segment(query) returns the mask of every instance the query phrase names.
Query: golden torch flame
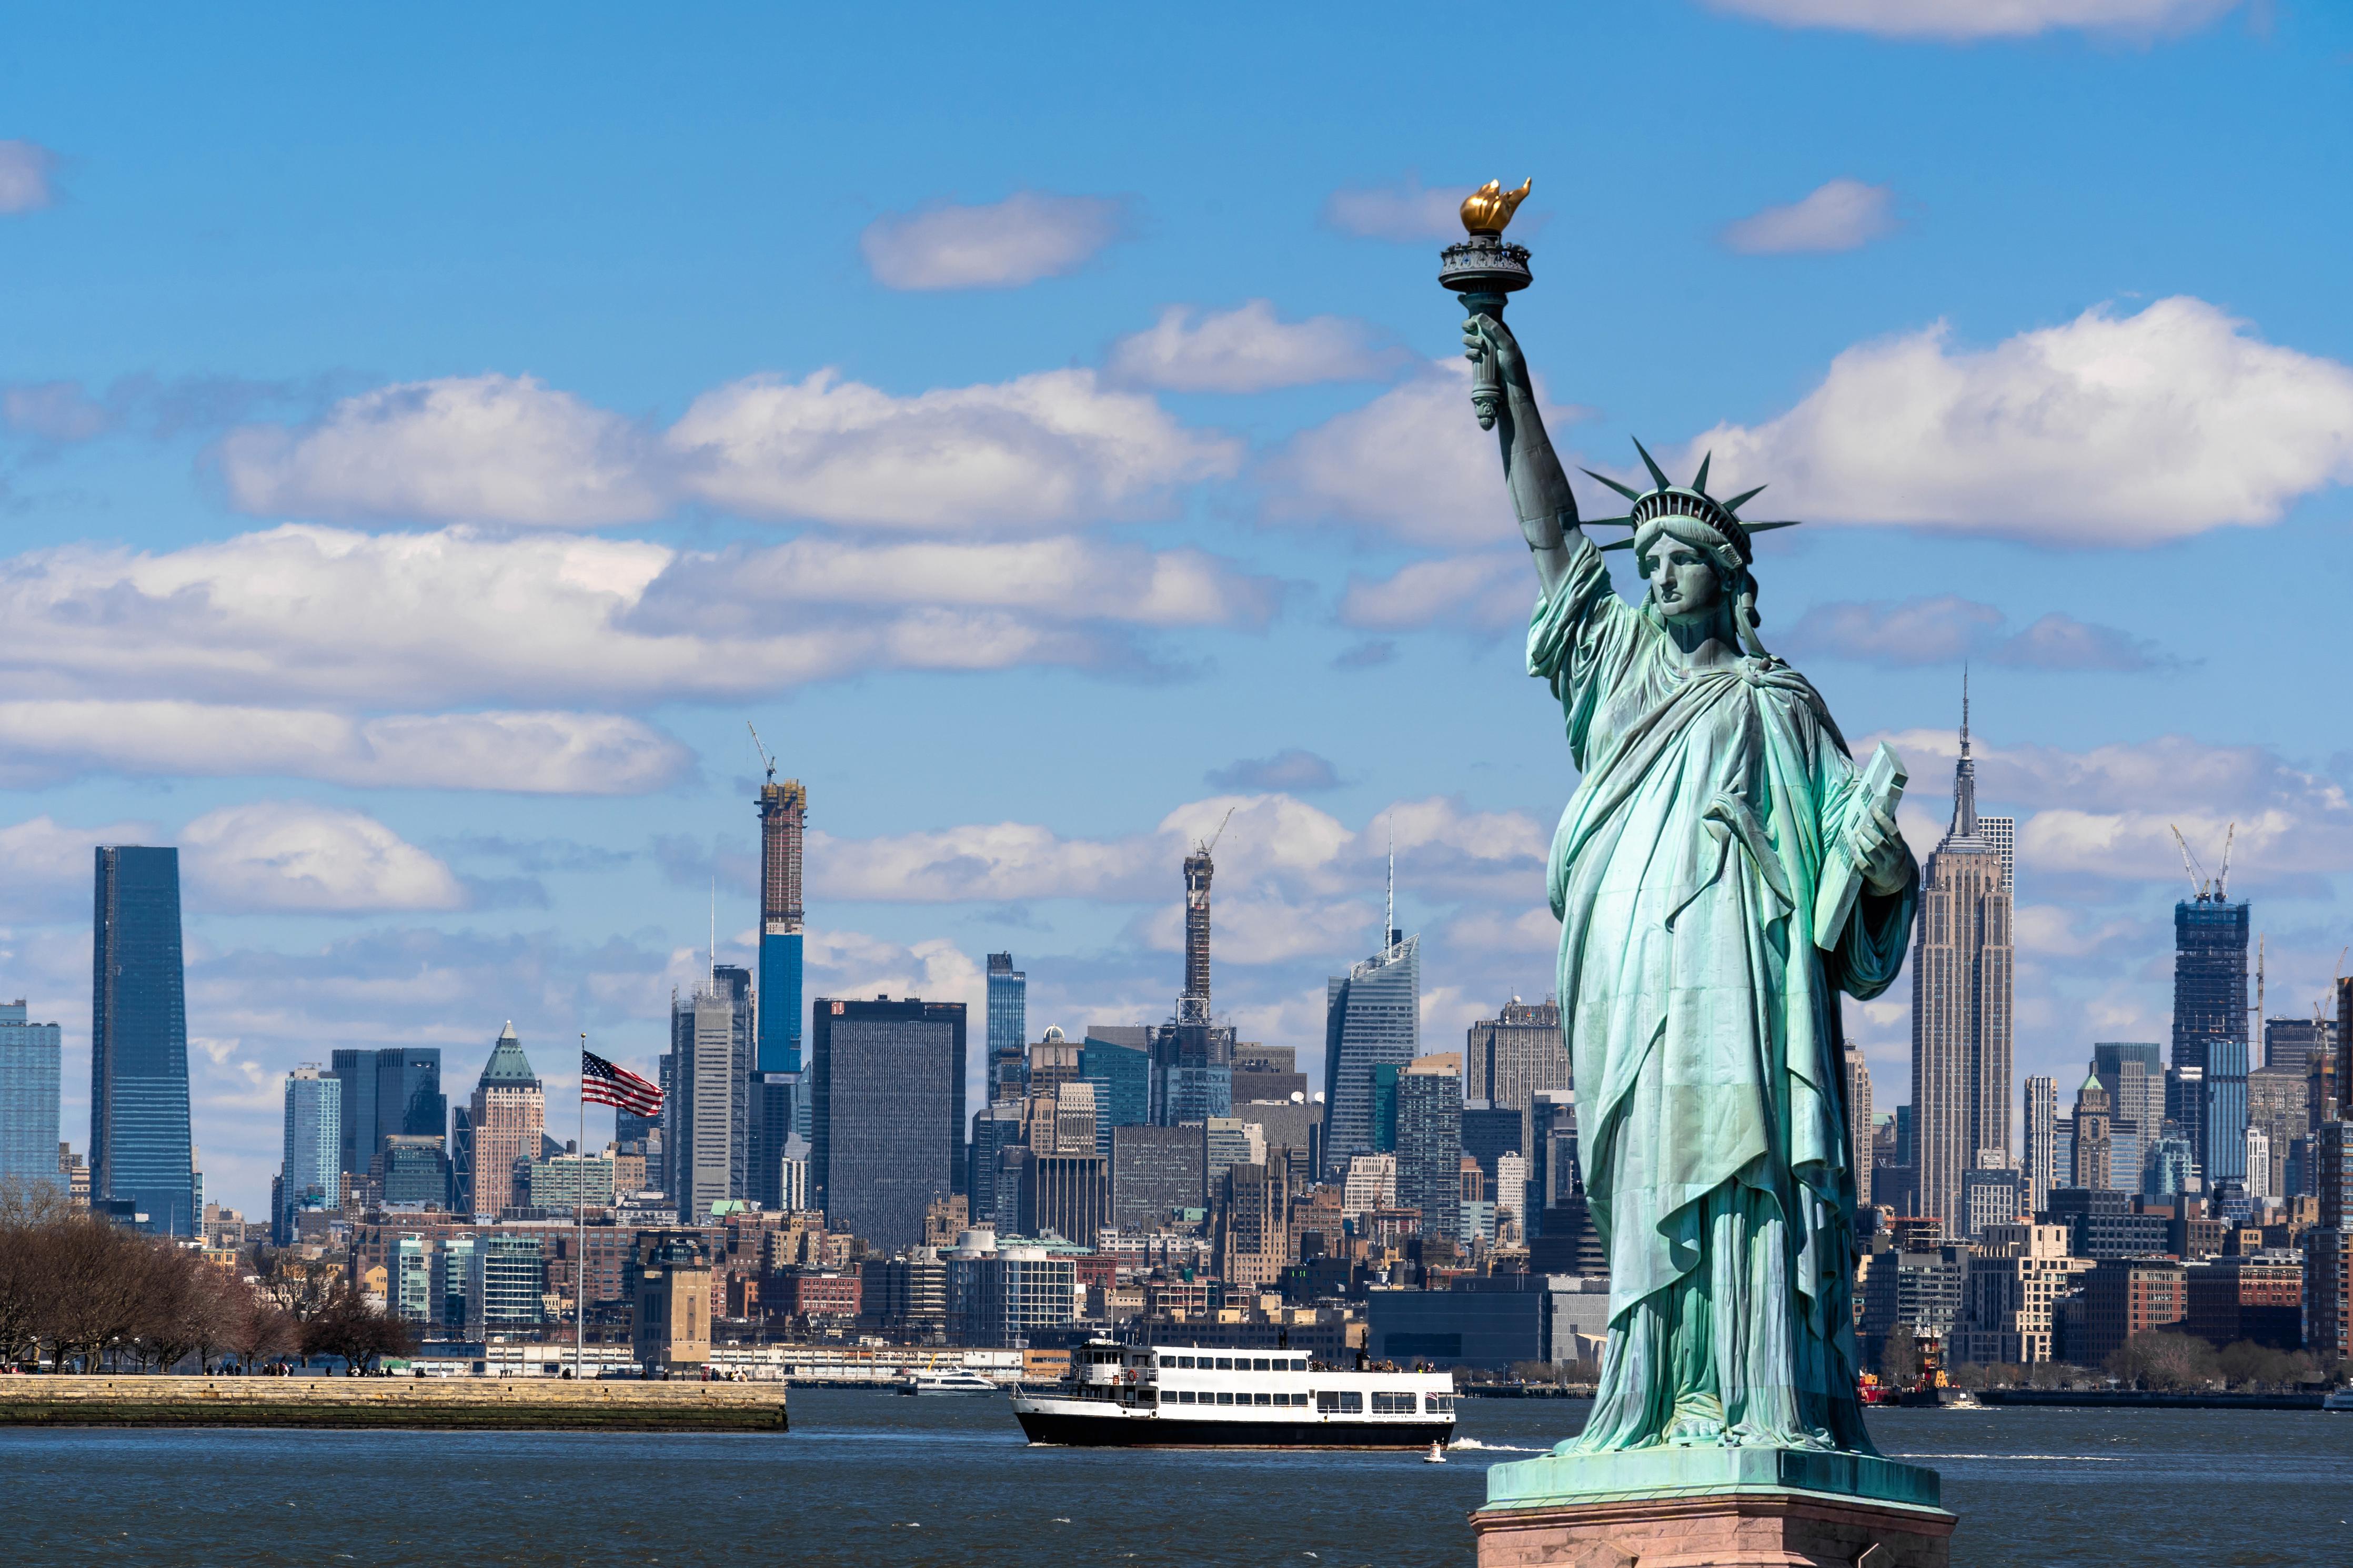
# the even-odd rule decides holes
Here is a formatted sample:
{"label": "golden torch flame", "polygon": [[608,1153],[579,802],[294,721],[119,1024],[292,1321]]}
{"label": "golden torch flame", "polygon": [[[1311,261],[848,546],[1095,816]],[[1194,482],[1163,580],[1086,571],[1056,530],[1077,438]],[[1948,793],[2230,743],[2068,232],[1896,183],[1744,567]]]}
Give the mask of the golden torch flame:
{"label": "golden torch flame", "polygon": [[1466,231],[1473,235],[1502,235],[1518,206],[1530,192],[1532,177],[1514,191],[1503,191],[1499,180],[1491,180],[1465,199],[1461,206],[1461,218]]}

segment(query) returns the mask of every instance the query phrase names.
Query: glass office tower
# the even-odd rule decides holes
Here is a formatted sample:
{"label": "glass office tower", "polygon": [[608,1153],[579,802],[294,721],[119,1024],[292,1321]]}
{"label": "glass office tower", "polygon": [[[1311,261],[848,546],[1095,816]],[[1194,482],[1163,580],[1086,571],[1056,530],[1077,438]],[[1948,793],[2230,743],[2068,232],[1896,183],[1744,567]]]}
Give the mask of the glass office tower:
{"label": "glass office tower", "polygon": [[59,1169],[59,1145],[61,1029],[58,1024],[30,1022],[26,1001],[0,1005],[0,1182],[48,1184],[61,1194],[68,1191],[68,1178]]}
{"label": "glass office tower", "polygon": [[95,850],[90,1164],[93,1205],[111,1201],[147,1216],[142,1227],[162,1235],[196,1235],[177,851],[170,847],[101,846]]}

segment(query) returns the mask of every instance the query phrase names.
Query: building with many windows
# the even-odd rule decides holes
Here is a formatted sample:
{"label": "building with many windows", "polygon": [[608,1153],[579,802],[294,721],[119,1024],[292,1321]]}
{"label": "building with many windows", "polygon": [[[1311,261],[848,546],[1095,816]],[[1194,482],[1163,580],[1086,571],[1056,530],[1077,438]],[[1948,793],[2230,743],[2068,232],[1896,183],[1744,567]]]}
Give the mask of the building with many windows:
{"label": "building with many windows", "polygon": [[664,1101],[669,1118],[665,1144],[672,1168],[667,1189],[681,1223],[699,1223],[710,1215],[715,1203],[745,1197],[750,1177],[751,1066],[754,1051],[748,973],[740,967],[722,965],[687,998],[672,998],[671,1054],[674,1092]]}
{"label": "building with many windows", "polygon": [[1913,1165],[1915,1174],[1917,1213],[1936,1215],[1957,1232],[1963,1173],[1977,1167],[1979,1151],[1994,1151],[2007,1163],[2011,1156],[2013,942],[2010,819],[1978,816],[1965,689],[1953,816],[1947,833],[1922,871],[1913,962]]}
{"label": "building with many windows", "polygon": [[2070,1255],[2067,1227],[2022,1222],[1989,1225],[1979,1233],[1976,1250],[1968,1259],[1961,1311],[1954,1330],[1952,1360],[1982,1363],[2031,1364],[2053,1361],[2054,1308],[2076,1289],[2078,1278],[2093,1267],[2090,1260]]}
{"label": "building with many windows", "polygon": [[1112,1129],[1111,1184],[1113,1223],[1121,1232],[1144,1232],[1165,1223],[1177,1211],[1204,1208],[1207,1201],[1207,1155],[1205,1128],[1199,1124],[1176,1127],[1115,1126]]}
{"label": "building with many windows", "polygon": [[31,1021],[25,1000],[0,1005],[0,1182],[47,1185],[63,1196],[68,1193],[67,1176],[60,1169],[61,1026]]}
{"label": "building with many windows", "polygon": [[333,1208],[342,1195],[338,1179],[343,1154],[343,1079],[316,1065],[305,1064],[286,1075],[285,1133],[278,1169],[278,1212],[269,1216],[271,1234],[282,1247],[294,1233],[294,1210],[309,1208]]}
{"label": "building with many windows", "polygon": [[199,1219],[190,1117],[185,985],[177,850],[167,847],[100,846],[95,852],[90,1167],[93,1205],[108,1205],[120,1215],[143,1215],[142,1227],[160,1235],[195,1236]]}
{"label": "building with many windows", "polygon": [[543,1319],[546,1270],[541,1244],[537,1237],[493,1232],[477,1237],[468,1268],[467,1316],[470,1331],[478,1336],[535,1327]]}
{"label": "building with many windows", "polygon": [[543,1087],[522,1050],[511,1019],[507,1021],[479,1078],[465,1125],[469,1136],[465,1189],[470,1195],[469,1213],[493,1217],[523,1201],[516,1193],[514,1173],[517,1162],[537,1158],[545,1131]]}
{"label": "building with many windows", "polygon": [[1446,1051],[1414,1058],[1398,1080],[1398,1194],[1400,1206],[1419,1210],[1423,1236],[1453,1237],[1458,1234],[1461,1158],[1461,1100],[1459,1054]]}
{"label": "building with many windows", "polygon": [[1376,1137],[1375,1076],[1379,1068],[1402,1069],[1419,1056],[1419,939],[1391,929],[1383,951],[1328,981],[1325,1052],[1324,1178],[1338,1180],[1356,1155],[1385,1151]]}
{"label": "building with many windows", "polygon": [[797,1073],[803,1068],[802,1023],[804,951],[802,871],[807,799],[806,788],[797,779],[776,784],[772,768],[758,795],[762,840],[762,919],[758,953],[757,1038],[754,1054],[755,1069],[765,1073]]}
{"label": "building with many windows", "polygon": [[2032,1076],[2024,1080],[2022,1149],[2028,1192],[2028,1214],[2040,1214],[2046,1208],[2050,1192],[2057,1182],[2059,1148],[2056,1079],[2051,1077]]}
{"label": "building with many windows", "polygon": [[1000,1249],[993,1234],[976,1230],[969,1233],[947,1258],[948,1322],[964,1345],[987,1348],[1024,1348],[1034,1332],[1067,1326],[1078,1319],[1081,1291],[1071,1251],[1039,1246],[1009,1245]]}
{"label": "building with many windows", "polygon": [[813,1123],[811,1166],[815,1201],[828,1214],[828,1228],[858,1235],[882,1252],[922,1244],[928,1205],[963,1190],[966,1044],[965,1004],[878,997],[871,1000],[818,998],[810,1031]]}

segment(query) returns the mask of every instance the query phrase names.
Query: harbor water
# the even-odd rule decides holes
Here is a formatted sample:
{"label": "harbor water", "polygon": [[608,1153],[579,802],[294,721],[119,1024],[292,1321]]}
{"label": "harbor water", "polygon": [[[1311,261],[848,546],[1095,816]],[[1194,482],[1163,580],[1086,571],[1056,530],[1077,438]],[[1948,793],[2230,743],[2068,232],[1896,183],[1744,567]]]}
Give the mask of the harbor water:
{"label": "harbor water", "polygon": [[[11,1564],[751,1564],[1294,1565],[1298,1568],[1471,1564],[1473,1546],[1464,1516],[1482,1500],[1485,1467],[1536,1451],[1573,1431],[1589,1406],[1576,1401],[1461,1400],[1458,1441],[1442,1466],[1417,1455],[1046,1449],[1027,1447],[1002,1396],[908,1398],[880,1391],[797,1390],[788,1436],[37,1430],[0,1431],[0,1491],[8,1500]],[[1872,1429],[1887,1454],[1941,1470],[1947,1504],[1960,1515],[1954,1563],[2055,1568],[2159,1562],[2230,1568],[2353,1562],[2353,1414],[2015,1409],[1873,1411]]]}

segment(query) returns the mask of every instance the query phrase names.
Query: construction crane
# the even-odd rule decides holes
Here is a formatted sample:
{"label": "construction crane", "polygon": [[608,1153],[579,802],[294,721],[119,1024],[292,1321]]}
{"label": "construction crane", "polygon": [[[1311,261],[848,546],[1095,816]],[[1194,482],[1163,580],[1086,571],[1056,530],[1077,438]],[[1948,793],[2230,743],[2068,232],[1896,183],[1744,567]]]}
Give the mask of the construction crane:
{"label": "construction crane", "polygon": [[753,743],[765,767],[766,783],[774,784],[776,770],[775,759],[767,752],[756,732],[756,729],[747,719],[747,729],[750,732]]}
{"label": "construction crane", "polygon": [[2192,885],[2194,897],[2202,902],[2208,898],[2211,885],[2178,826],[2168,825],[2181,854],[2185,869]]}
{"label": "construction crane", "polygon": [[2192,886],[2195,901],[2225,901],[2225,890],[2235,835],[2235,820],[2228,826],[2221,857],[2220,875],[2209,879],[2178,826],[2168,825],[2181,854],[2184,866]]}
{"label": "construction crane", "polygon": [[1219,826],[1206,841],[1198,841],[1197,854],[1206,857],[1212,853],[1216,845],[1238,807],[1230,806]]}

